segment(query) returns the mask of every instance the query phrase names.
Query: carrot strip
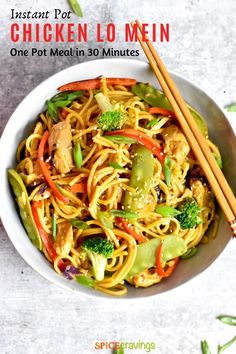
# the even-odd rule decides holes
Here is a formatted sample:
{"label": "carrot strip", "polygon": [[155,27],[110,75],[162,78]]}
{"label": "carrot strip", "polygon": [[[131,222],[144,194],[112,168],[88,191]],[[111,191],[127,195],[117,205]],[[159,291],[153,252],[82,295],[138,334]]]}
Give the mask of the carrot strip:
{"label": "carrot strip", "polygon": [[[42,202],[40,201],[38,202],[33,202],[32,205],[31,210],[32,208],[32,214],[37,228],[43,243],[47,251],[49,256],[53,262],[58,256],[50,239],[50,235],[46,232],[45,231],[42,226],[41,223],[38,213],[38,209],[41,208]],[[61,259],[58,263],[58,266],[61,271],[62,271],[65,269],[65,265],[63,261]]]}
{"label": "carrot strip", "polygon": [[60,113],[62,119],[66,119],[66,118],[69,113],[69,112],[64,109],[62,109]]}
{"label": "carrot strip", "polygon": [[177,118],[176,117],[175,113],[167,109],[164,109],[160,107],[151,107],[149,110],[150,113],[153,114],[159,114],[163,116],[169,116],[173,118]]}
{"label": "carrot strip", "polygon": [[120,130],[112,131],[105,134],[108,135],[119,135],[124,136],[135,139],[136,140],[141,144],[143,145],[155,155],[159,160],[162,164],[164,162],[165,156],[158,142],[153,139],[149,137],[144,133],[136,130],[134,129],[122,129],[124,130]]}
{"label": "carrot strip", "polygon": [[[101,78],[97,78],[89,80],[73,82],[63,85],[57,89],[60,91],[68,91],[87,90],[96,89],[100,88],[101,84]],[[136,80],[135,79],[127,78],[106,78],[106,81],[107,85],[116,85],[131,86],[136,84]]]}
{"label": "carrot strip", "polygon": [[64,203],[66,203],[66,204],[70,201],[65,197],[63,196],[57,188],[52,179],[48,168],[45,162],[44,163],[44,158],[45,146],[48,140],[49,136],[49,132],[47,131],[45,131],[39,145],[38,152],[38,160],[43,174],[47,183],[50,187],[55,197],[57,198]]}
{"label": "carrot strip", "polygon": [[156,266],[157,274],[160,276],[165,277],[169,277],[172,273],[176,267],[179,261],[179,257],[177,257],[172,261],[174,262],[172,266],[167,266],[169,267],[165,270],[163,269],[161,260],[162,248],[162,242],[158,248],[157,247],[156,258]]}
{"label": "carrot strip", "polygon": [[83,182],[79,183],[78,183],[71,186],[71,192],[76,193],[86,193],[87,191],[87,184]]}
{"label": "carrot strip", "polygon": [[124,218],[118,217],[116,219],[119,227],[120,225],[124,228],[126,232],[130,234],[134,239],[140,243],[145,242],[148,240],[143,236],[136,233],[133,229],[128,226],[128,222],[123,219]]}

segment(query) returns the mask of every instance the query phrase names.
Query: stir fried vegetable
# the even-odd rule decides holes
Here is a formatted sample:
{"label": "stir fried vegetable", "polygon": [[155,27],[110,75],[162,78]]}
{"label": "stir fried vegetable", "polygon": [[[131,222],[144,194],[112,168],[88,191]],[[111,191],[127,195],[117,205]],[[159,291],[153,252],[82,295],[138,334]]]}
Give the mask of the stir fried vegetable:
{"label": "stir fried vegetable", "polygon": [[164,172],[165,181],[168,187],[169,186],[171,185],[172,174],[171,170],[172,162],[171,158],[168,156],[166,156],[164,162],[164,170],[163,168]]}
{"label": "stir fried vegetable", "polygon": [[106,133],[106,138],[107,138],[111,136],[122,136],[136,140],[138,142],[143,145],[149,150],[158,158],[160,162],[163,162],[165,156],[158,142],[153,139],[149,137],[144,133],[136,130],[134,129],[124,129],[122,130],[118,130]]}
{"label": "stir fried vegetable", "polygon": [[203,221],[199,218],[199,214],[201,210],[198,205],[196,201],[192,198],[187,198],[178,208],[181,212],[182,213],[176,216],[176,217],[179,221],[182,229],[190,229],[195,227]]}
{"label": "stir fried vegetable", "polygon": [[[158,90],[151,85],[150,84],[140,83],[135,84],[137,85],[132,86],[132,89],[133,93],[149,104],[154,107],[154,108],[151,108],[152,112],[150,113],[156,113],[158,107],[158,109],[162,108],[172,112],[172,114],[173,114],[173,110],[169,102],[164,93]],[[201,132],[206,136],[208,136],[208,131],[207,126],[203,117],[195,109],[188,105],[187,105]],[[174,118],[174,115],[171,116]],[[167,116],[169,115],[168,113]]]}
{"label": "stir fried vegetable", "polygon": [[[35,223],[41,238],[44,246],[46,249],[48,254],[52,261],[54,261],[58,256],[53,245],[53,240],[52,240],[50,235],[44,230],[39,217],[38,210],[39,209],[41,208],[41,201],[39,202],[33,202],[32,205],[32,213],[34,220]],[[58,265],[61,270],[64,270],[65,266],[62,260],[61,259],[58,263]]]}
{"label": "stir fried vegetable", "polygon": [[83,160],[83,156],[81,148],[79,141],[77,141],[74,146],[73,151],[73,156],[75,164],[78,169],[82,166]]}
{"label": "stir fried vegetable", "polygon": [[81,247],[87,254],[92,264],[94,276],[96,280],[100,281],[104,279],[105,268],[107,264],[107,259],[111,257],[114,250],[114,246],[113,243],[104,238],[100,237],[95,237],[91,238],[88,238],[84,240],[81,246]]}
{"label": "stir fried vegetable", "polygon": [[67,107],[68,106],[76,99],[82,96],[85,93],[82,91],[76,91],[71,93],[65,92],[60,93],[54,96],[49,100],[45,103],[47,103],[47,109],[49,114],[52,118],[54,122],[58,122],[59,118],[59,108]]}
{"label": "stir fried vegetable", "polygon": [[137,242],[141,243],[146,241],[147,240],[146,237],[142,236],[143,235],[138,234],[129,226],[128,222],[123,219],[123,218],[118,217],[116,218],[118,226],[120,227],[120,226],[124,228],[126,232],[130,234]]}
{"label": "stir fried vegetable", "polygon": [[23,224],[26,230],[29,237],[35,246],[40,250],[42,250],[42,241],[39,234],[38,230],[33,217],[29,200],[27,191],[22,179],[21,178],[19,174],[13,169],[9,169],[8,172],[8,179],[12,187],[14,193],[16,197],[16,200],[18,205],[21,218]]}
{"label": "stir fried vegetable", "polygon": [[139,209],[143,208],[146,203],[146,199],[150,189],[151,181],[153,176],[154,170],[154,159],[152,155],[149,150],[148,150],[143,146],[137,145],[134,150],[133,155],[134,156],[133,160],[131,173],[129,185],[131,187],[136,191],[132,194],[130,191],[126,191],[123,206],[124,204],[124,209],[134,212]]}
{"label": "stir fried vegetable", "polygon": [[103,93],[99,92],[99,93],[95,95],[95,98],[102,113],[98,120],[98,127],[103,130],[106,131],[110,131],[118,129],[120,129],[123,125],[127,118],[127,115],[125,111],[117,110],[113,106],[110,102],[108,97],[103,94]]}
{"label": "stir fried vegetable", "polygon": [[[101,85],[101,78],[98,78],[94,79],[82,81],[79,81],[66,84],[58,88],[59,91],[71,91],[84,90],[99,89]],[[107,85],[116,85],[131,86],[136,84],[136,80],[135,79],[125,78],[106,78]]]}
{"label": "stir fried vegetable", "polygon": [[62,194],[58,189],[52,179],[50,175],[49,169],[44,161],[44,158],[45,146],[48,140],[49,134],[48,130],[47,132],[46,130],[40,142],[38,152],[38,160],[43,174],[47,183],[50,187],[52,191],[56,198],[57,198],[64,203],[68,203],[68,199],[64,196]]}

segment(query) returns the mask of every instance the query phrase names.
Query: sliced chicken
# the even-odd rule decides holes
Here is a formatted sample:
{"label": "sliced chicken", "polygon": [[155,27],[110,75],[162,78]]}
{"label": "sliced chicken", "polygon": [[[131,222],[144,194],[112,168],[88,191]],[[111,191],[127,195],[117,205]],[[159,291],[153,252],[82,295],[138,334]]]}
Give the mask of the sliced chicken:
{"label": "sliced chicken", "polygon": [[190,150],[190,147],[185,137],[178,127],[174,125],[172,125],[162,130],[162,135],[165,142],[165,147],[164,152],[171,157],[177,161],[175,162],[180,163],[180,164],[184,162]]}
{"label": "sliced chicken", "polygon": [[157,274],[156,269],[152,268],[154,269],[148,269],[143,272],[137,274],[132,277],[134,278],[127,280],[136,287],[148,287],[152,285],[160,282],[162,278]]}
{"label": "sliced chicken", "polygon": [[192,178],[190,181],[190,188],[193,194],[193,196],[196,200],[199,206],[202,207],[209,205],[209,201],[211,197],[211,192],[207,184],[206,183],[202,183],[199,179],[195,178]]}
{"label": "sliced chicken", "polygon": [[49,140],[48,139],[49,147],[49,154],[52,154],[54,151],[54,161],[56,169],[62,174],[66,174],[71,170],[73,166],[72,149],[72,136],[71,132],[70,125],[67,121],[63,121],[54,125],[50,133]]}
{"label": "sliced chicken", "polygon": [[64,256],[68,255],[71,249],[73,242],[73,229],[71,223],[67,221],[57,224],[57,232],[55,244],[55,248],[58,255],[63,256]]}

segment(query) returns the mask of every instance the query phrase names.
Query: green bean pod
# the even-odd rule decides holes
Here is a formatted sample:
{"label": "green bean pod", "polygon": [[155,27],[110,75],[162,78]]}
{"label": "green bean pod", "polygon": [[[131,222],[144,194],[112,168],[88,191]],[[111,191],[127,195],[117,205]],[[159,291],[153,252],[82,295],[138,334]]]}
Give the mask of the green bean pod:
{"label": "green bean pod", "polygon": [[26,188],[20,175],[13,169],[9,169],[8,172],[8,179],[12,187],[14,193],[16,197],[16,200],[18,205],[21,218],[23,224],[31,241],[39,250],[42,250],[42,241],[38,232],[36,225],[35,225],[27,192]]}
{"label": "green bean pod", "polygon": [[[142,83],[138,83],[134,85],[133,84],[132,89],[133,93],[139,97],[150,105],[154,107],[159,107],[173,111],[173,109],[164,93],[162,91],[158,90],[151,85],[150,84]],[[204,136],[208,136],[208,129],[205,121],[203,117],[194,108],[187,104],[188,107],[194,119],[200,130],[203,134]]]}
{"label": "green bean pod", "polygon": [[134,156],[132,168],[131,173],[129,186],[133,188],[136,192],[132,193],[130,191],[126,191],[123,205],[125,210],[129,211],[134,212],[144,207],[146,203],[146,199],[150,189],[151,182],[154,172],[154,159],[150,151],[143,146],[137,145],[134,151]]}

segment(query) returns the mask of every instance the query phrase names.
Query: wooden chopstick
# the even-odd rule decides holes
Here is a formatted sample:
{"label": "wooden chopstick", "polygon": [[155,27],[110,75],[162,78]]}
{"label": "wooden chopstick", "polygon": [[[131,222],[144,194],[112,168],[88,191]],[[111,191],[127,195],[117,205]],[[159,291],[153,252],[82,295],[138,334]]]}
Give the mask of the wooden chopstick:
{"label": "wooden chopstick", "polygon": [[[229,223],[234,236],[236,236],[236,203],[234,195],[223,174],[216,162],[206,142],[205,138],[199,130],[193,118],[182,97],[161,60],[150,41],[147,38],[147,42],[142,42],[142,37],[138,33],[138,39],[161,86],[173,109],[184,133],[205,174],[217,200],[223,211]],[[136,24],[141,33],[141,23],[136,19]],[[131,26],[135,26],[132,22]]]}

